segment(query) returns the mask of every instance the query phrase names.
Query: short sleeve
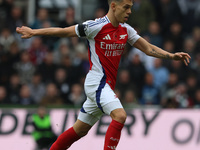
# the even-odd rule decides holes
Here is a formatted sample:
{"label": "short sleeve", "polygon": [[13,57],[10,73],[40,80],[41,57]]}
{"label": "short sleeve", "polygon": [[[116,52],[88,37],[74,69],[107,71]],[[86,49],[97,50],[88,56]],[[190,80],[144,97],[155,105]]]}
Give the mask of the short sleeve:
{"label": "short sleeve", "polygon": [[91,20],[87,21],[81,24],[77,24],[75,27],[76,35],[77,33],[78,37],[94,38],[99,31],[101,30],[102,24],[101,24],[95,20]]}
{"label": "short sleeve", "polygon": [[140,37],[134,29],[134,27],[133,29],[130,25],[126,24],[126,26],[128,34],[128,43],[132,46]]}

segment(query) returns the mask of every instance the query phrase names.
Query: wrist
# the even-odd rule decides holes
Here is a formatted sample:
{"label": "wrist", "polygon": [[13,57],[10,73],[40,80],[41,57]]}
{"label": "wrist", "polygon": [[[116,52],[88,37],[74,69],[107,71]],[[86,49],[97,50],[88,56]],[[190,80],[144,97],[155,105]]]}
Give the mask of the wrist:
{"label": "wrist", "polygon": [[169,56],[170,59],[174,59],[174,54],[172,53],[170,53]]}
{"label": "wrist", "polygon": [[37,34],[36,35],[36,30],[32,29],[31,32],[31,36],[36,36]]}

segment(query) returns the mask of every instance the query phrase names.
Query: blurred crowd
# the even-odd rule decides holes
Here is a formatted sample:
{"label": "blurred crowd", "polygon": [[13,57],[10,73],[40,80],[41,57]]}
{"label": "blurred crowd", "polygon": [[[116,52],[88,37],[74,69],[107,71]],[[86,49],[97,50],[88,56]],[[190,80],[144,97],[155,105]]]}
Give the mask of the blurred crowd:
{"label": "blurred crowd", "polygon": [[[171,53],[182,51],[189,53],[192,58],[189,66],[185,66],[182,61],[164,60],[147,56],[136,48],[127,45],[120,64],[115,92],[123,104],[131,106],[137,105],[142,106],[158,106],[164,108],[193,108],[200,107],[200,0],[134,0],[134,4],[132,10],[132,14],[129,19],[128,23],[136,29],[141,36],[151,43],[158,46]],[[35,20],[31,23],[27,24],[25,9],[16,5],[13,0],[1,0],[0,3],[0,95],[0,104],[23,105],[40,104],[45,105],[60,106],[67,105],[80,107],[86,98],[83,87],[85,76],[89,70],[89,64],[87,54],[87,41],[83,38],[34,37],[30,39],[21,39],[19,35],[15,33],[15,28],[19,26],[26,25],[34,29],[50,27],[66,27],[80,23],[85,20],[76,20],[74,6],[69,6],[65,12],[65,20],[60,20],[58,16],[56,20],[52,18],[47,8],[37,8]],[[107,0],[98,0],[96,10],[92,19],[104,16],[108,10]]]}

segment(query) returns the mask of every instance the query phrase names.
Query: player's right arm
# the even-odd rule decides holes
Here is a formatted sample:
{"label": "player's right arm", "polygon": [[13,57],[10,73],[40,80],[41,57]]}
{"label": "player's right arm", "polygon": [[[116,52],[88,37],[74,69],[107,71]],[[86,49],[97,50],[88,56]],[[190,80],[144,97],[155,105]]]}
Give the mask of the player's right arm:
{"label": "player's right arm", "polygon": [[18,27],[16,28],[16,32],[22,35],[21,38],[28,39],[26,38],[31,38],[33,36],[48,36],[65,37],[77,37],[77,35],[75,31],[75,26],[72,26],[64,28],[53,27],[49,28],[36,29],[32,29],[26,26],[21,26],[23,27]]}

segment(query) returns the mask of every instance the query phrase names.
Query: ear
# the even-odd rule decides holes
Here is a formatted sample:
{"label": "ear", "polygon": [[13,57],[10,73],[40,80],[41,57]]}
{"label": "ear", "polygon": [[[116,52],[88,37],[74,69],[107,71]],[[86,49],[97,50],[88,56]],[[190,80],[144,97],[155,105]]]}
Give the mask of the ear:
{"label": "ear", "polygon": [[117,10],[116,9],[116,3],[115,2],[111,2],[110,6],[113,11]]}

